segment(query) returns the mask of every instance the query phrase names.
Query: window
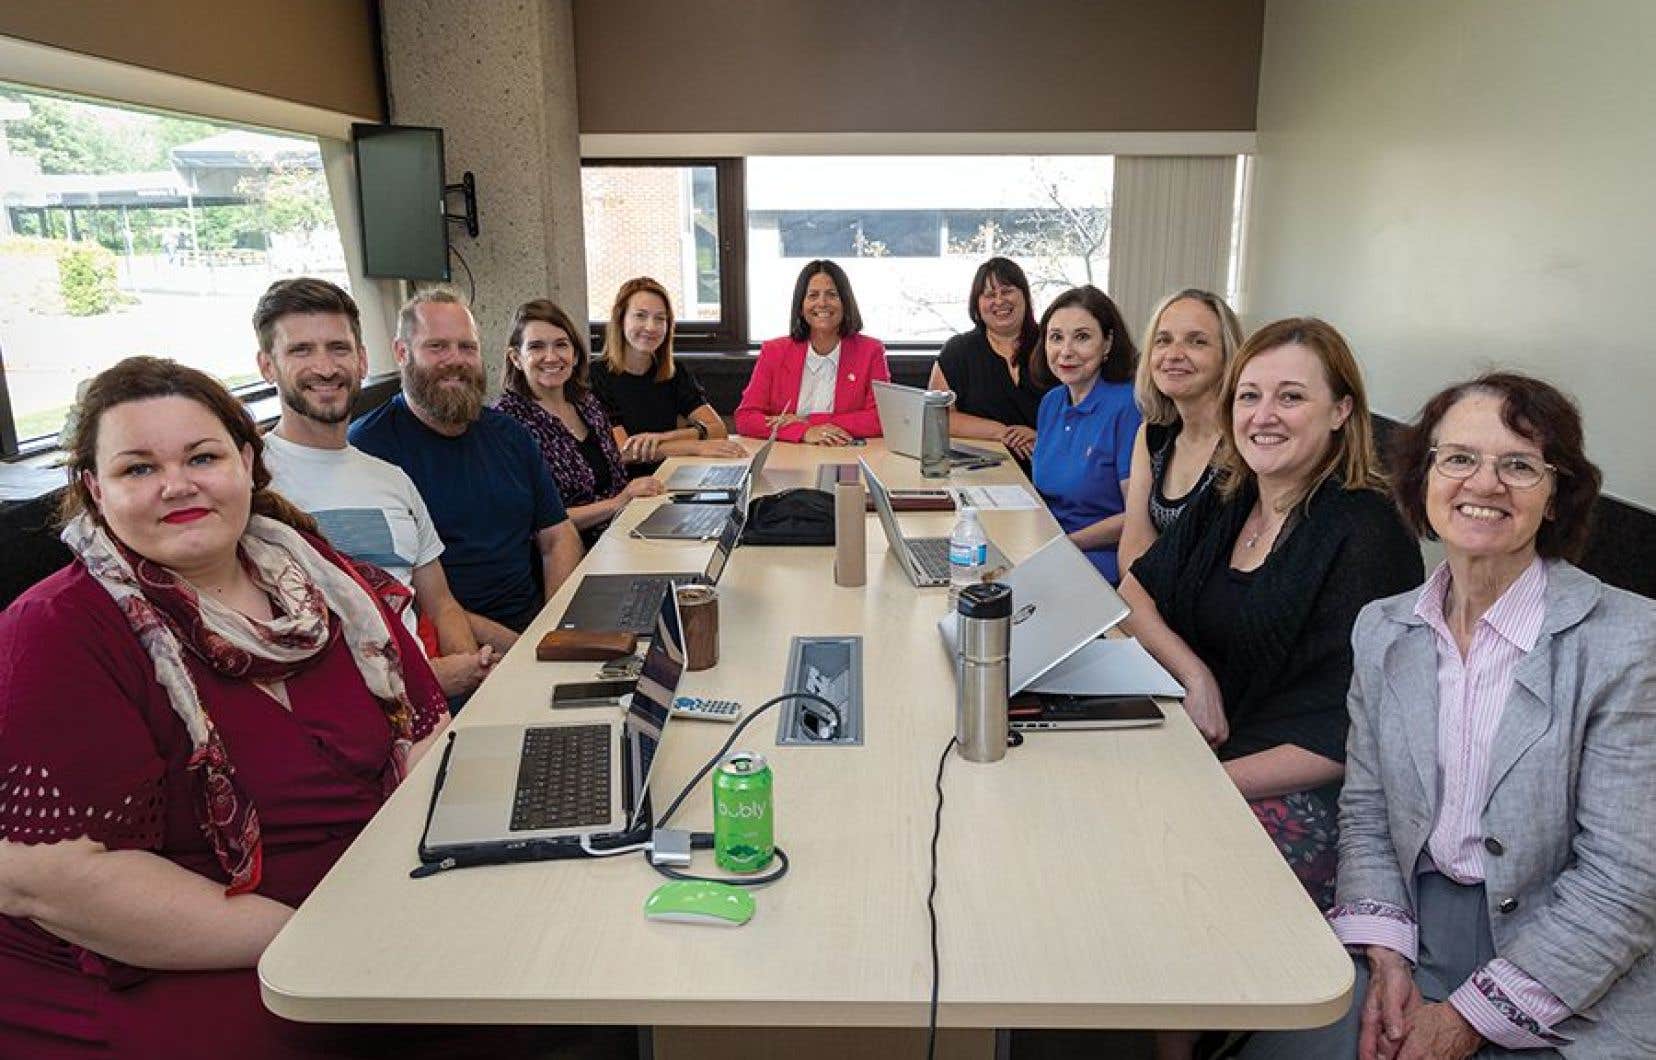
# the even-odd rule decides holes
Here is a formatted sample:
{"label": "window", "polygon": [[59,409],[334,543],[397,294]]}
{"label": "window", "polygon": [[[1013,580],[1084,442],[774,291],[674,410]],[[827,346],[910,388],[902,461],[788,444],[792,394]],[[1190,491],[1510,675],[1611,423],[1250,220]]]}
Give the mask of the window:
{"label": "window", "polygon": [[204,369],[234,387],[258,383],[249,318],[252,302],[275,278],[304,272],[350,286],[316,139],[84,101],[0,82],[0,386],[0,456],[38,447],[57,434],[82,382],[128,355],[154,354]]}
{"label": "window", "polygon": [[689,349],[746,345],[740,329],[743,299],[737,278],[741,271],[742,239],[741,160],[614,162],[587,160],[581,174],[587,265],[588,314],[597,345],[609,318],[615,291],[630,277],[652,276],[670,292],[677,321],[677,347]]}
{"label": "window", "polygon": [[791,316],[790,300],[799,269],[807,258],[832,257],[847,271],[868,332],[890,345],[931,347],[971,326],[966,306],[971,278],[982,260],[998,254],[1017,260],[1028,274],[1038,305],[1065,288],[1088,281],[1105,287],[1114,160],[1110,157],[929,156],[923,157],[757,157],[746,160],[749,334],[761,339],[787,332]]}

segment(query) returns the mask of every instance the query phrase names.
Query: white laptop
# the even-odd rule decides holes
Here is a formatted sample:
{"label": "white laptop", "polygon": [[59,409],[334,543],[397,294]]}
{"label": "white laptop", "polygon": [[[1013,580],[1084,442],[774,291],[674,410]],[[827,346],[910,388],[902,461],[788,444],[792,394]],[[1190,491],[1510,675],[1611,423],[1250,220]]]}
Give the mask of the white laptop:
{"label": "white laptop", "polygon": [[[950,580],[947,537],[904,537],[899,526],[889,493],[864,459],[859,457],[859,464],[890,549],[912,584],[920,587],[947,586]],[[991,539],[988,543],[988,554],[985,566],[987,572],[1002,570],[1011,565]]]}
{"label": "white laptop", "polygon": [[[997,580],[1011,588],[1014,623],[1011,628],[1009,655],[1009,693],[1016,696],[1071,655],[1122,621],[1131,610],[1080,550],[1063,535],[1058,535]],[[948,611],[937,624],[951,656],[956,650],[956,614]]]}
{"label": "white laptop", "polygon": [[[917,459],[921,459],[923,410],[927,390],[876,380],[872,384],[883,435],[889,452]],[[949,450],[950,463],[1000,463],[1006,457],[993,451],[951,442]]]}
{"label": "white laptop", "polygon": [[454,731],[445,752],[419,854],[425,863],[495,849],[534,847],[541,858],[580,856],[583,837],[623,835],[651,825],[648,782],[685,663],[683,636],[675,593],[663,594],[651,643],[629,704],[608,719],[524,725],[462,726]]}

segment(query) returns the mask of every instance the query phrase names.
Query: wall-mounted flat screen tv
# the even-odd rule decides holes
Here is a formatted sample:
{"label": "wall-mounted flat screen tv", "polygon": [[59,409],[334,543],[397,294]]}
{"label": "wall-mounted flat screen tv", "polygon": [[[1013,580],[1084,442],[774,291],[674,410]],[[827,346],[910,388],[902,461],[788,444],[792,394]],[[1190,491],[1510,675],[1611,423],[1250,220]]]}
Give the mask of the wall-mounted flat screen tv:
{"label": "wall-mounted flat screen tv", "polygon": [[357,174],[365,273],[368,277],[449,281],[447,221],[445,217],[443,135],[440,128],[367,124],[352,124],[352,134]]}

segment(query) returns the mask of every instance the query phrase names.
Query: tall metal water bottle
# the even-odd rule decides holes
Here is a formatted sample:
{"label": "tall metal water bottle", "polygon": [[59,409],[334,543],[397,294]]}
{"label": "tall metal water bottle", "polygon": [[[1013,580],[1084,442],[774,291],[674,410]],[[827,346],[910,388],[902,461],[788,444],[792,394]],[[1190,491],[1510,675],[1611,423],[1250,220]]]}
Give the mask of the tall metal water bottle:
{"label": "tall metal water bottle", "polygon": [[952,391],[927,390],[924,395],[922,410],[921,453],[920,453],[922,477],[934,478],[947,477],[950,471],[949,452],[948,410],[956,398]]}
{"label": "tall metal water bottle", "polygon": [[1012,617],[1012,590],[1000,582],[971,584],[960,592],[957,607],[957,718],[956,735],[960,755],[972,762],[997,762],[1006,755],[1008,739],[1009,651]]}

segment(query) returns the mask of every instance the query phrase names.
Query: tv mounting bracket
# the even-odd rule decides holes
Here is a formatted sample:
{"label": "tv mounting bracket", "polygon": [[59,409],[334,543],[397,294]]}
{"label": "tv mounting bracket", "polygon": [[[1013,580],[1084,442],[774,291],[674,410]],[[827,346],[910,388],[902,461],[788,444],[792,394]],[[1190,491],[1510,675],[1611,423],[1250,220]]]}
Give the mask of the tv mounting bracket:
{"label": "tv mounting bracket", "polygon": [[479,234],[475,179],[472,171],[466,171],[459,183],[444,185],[445,210],[448,195],[459,192],[463,197],[463,213],[451,213],[445,212],[444,217],[449,221],[463,224],[469,236],[475,239]]}

